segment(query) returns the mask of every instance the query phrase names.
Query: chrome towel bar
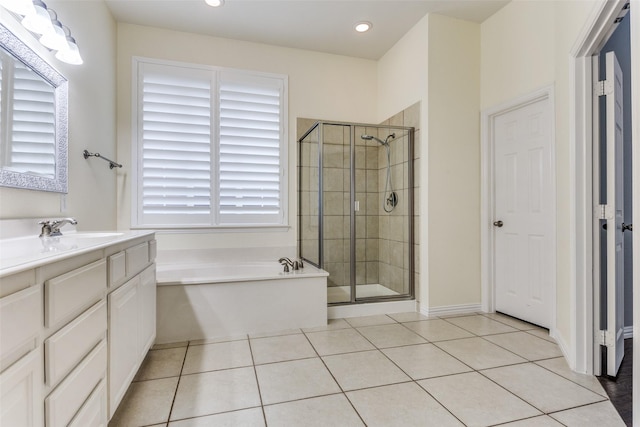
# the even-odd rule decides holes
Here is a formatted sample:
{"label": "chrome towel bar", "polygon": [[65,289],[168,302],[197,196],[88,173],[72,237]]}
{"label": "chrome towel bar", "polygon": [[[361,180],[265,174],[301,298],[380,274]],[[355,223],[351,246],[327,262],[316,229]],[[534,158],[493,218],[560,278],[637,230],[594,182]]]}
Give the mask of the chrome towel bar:
{"label": "chrome towel bar", "polygon": [[87,150],[85,149],[83,153],[84,158],[87,159],[92,156],[100,158],[110,163],[109,164],[110,169],[112,169],[115,167],[122,168],[122,165],[115,162],[103,156],[98,153],[91,153]]}

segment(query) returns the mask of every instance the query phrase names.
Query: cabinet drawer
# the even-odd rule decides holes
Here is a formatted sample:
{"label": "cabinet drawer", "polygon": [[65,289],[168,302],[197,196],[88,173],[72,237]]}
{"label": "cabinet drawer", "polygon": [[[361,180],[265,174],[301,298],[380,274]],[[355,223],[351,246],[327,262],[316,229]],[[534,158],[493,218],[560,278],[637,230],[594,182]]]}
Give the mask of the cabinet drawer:
{"label": "cabinet drawer", "polygon": [[44,423],[42,405],[42,347],[38,347],[22,358],[0,375],[0,426],[42,427]]}
{"label": "cabinet drawer", "polygon": [[101,301],[93,306],[65,327],[45,341],[45,365],[46,383],[52,387],[56,384],[81,361],[84,356],[104,337],[107,326],[107,309],[105,301]]}
{"label": "cabinet drawer", "polygon": [[106,289],[106,261],[102,259],[45,282],[46,318],[48,327],[54,328],[76,316],[100,299]]}
{"label": "cabinet drawer", "polygon": [[130,248],[126,250],[126,273],[127,277],[132,277],[146,267],[149,262],[149,253],[148,244],[149,243],[145,242]]}
{"label": "cabinet drawer", "polygon": [[101,427],[106,426],[108,421],[107,412],[107,402],[106,381],[102,380],[94,390],[90,396],[71,422],[68,427],[85,427],[89,426],[94,427]]}
{"label": "cabinet drawer", "polygon": [[126,259],[125,252],[120,252],[115,254],[108,257],[109,269],[109,285],[110,287],[124,280],[126,276]]}
{"label": "cabinet drawer", "polygon": [[88,397],[98,384],[102,380],[106,377],[107,360],[107,349],[106,342],[103,340],[60,384],[45,400],[45,409],[46,425],[49,427],[66,426],[76,414]]}
{"label": "cabinet drawer", "polygon": [[42,290],[40,286],[33,286],[0,299],[0,368],[3,369],[34,348],[34,340],[43,324]]}

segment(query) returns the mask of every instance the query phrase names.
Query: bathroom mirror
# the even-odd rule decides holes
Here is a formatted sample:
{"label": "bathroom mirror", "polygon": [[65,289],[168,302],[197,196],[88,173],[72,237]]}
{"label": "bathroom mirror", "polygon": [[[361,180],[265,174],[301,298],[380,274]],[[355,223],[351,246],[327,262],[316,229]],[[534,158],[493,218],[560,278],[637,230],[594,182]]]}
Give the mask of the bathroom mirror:
{"label": "bathroom mirror", "polygon": [[67,112],[68,84],[66,79],[4,26],[0,24],[0,186],[64,193],[67,193]]}

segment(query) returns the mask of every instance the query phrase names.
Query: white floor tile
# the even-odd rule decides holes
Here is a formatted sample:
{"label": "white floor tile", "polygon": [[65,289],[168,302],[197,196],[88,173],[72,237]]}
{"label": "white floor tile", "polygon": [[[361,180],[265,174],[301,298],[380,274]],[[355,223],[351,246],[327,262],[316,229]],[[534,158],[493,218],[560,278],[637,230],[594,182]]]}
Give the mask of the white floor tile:
{"label": "white floor tile", "polygon": [[411,379],[405,374],[383,354],[378,350],[327,356],[323,359],[329,369],[342,388],[345,391],[409,381]]}
{"label": "white floor tile", "polygon": [[482,371],[483,374],[537,408],[546,413],[553,412],[600,401],[603,397],[533,363],[527,363],[518,365],[501,367]]}
{"label": "white floor tile", "polygon": [[476,337],[457,340],[437,342],[435,345],[474,369],[478,370],[526,362],[524,358],[518,356],[513,353],[483,339],[483,338]]}
{"label": "white floor tile", "polygon": [[294,426],[315,427],[337,426],[344,427],[363,427],[364,425],[356,412],[343,394],[335,394],[331,395],[300,400],[273,405],[269,405],[264,408],[267,421],[270,427],[290,427]]}
{"label": "white floor tile", "polygon": [[305,335],[301,334],[288,335],[264,338],[250,339],[251,349],[255,365],[313,357],[317,357],[317,354],[307,339]]}
{"label": "white floor tile", "polygon": [[397,313],[389,314],[387,315],[395,320],[395,321],[403,323],[408,322],[426,320],[429,318],[421,313],[415,312],[407,312],[405,313]]}
{"label": "white floor tile", "polygon": [[186,347],[180,347],[149,351],[135,377],[134,381],[146,380],[173,377],[177,377],[181,374],[182,367],[187,349]]}
{"label": "white floor tile", "polygon": [[138,426],[149,425],[158,423],[167,422],[169,418],[169,413],[178,382],[178,377],[173,377],[132,383],[122,401],[114,416],[109,424],[110,427],[131,426]]}
{"label": "white floor tile", "polygon": [[423,344],[419,345],[415,345],[392,348],[382,350],[387,356],[407,374],[414,379],[423,379],[454,374],[471,371],[472,369],[432,344]]}
{"label": "white floor tile", "polygon": [[347,396],[363,419],[368,427],[399,427],[418,426],[423,427],[432,426],[436,427],[459,426],[464,426],[442,406],[419,386],[412,382],[347,392]]}
{"label": "white floor tile", "polygon": [[485,339],[516,354],[528,360],[532,361],[553,358],[562,356],[562,352],[557,345],[525,332],[510,333],[484,336]]}
{"label": "white floor tile", "polygon": [[541,412],[476,372],[472,372],[449,376],[422,380],[418,382],[425,389],[441,404],[450,411],[467,426],[476,427],[492,425],[540,415]]}
{"label": "white floor tile", "polygon": [[559,423],[552,418],[546,415],[522,420],[503,424],[499,427],[563,427],[563,425]]}
{"label": "white floor tile", "polygon": [[596,393],[602,396],[607,397],[606,391],[602,387],[600,383],[596,377],[591,375],[581,374],[575,372],[570,369],[564,357],[560,357],[556,358],[538,361],[535,363],[559,375],[587,388]]}
{"label": "white floor tile", "polygon": [[499,313],[482,313],[482,315],[491,319],[507,325],[520,330],[529,330],[540,329],[539,327],[530,323]]}
{"label": "white floor tile", "polygon": [[355,328],[359,327],[380,325],[396,323],[396,321],[386,315],[371,315],[369,316],[365,316],[346,318],[345,319],[349,324]]}
{"label": "white floor tile", "polygon": [[183,420],[170,422],[167,427],[265,427],[264,415],[261,408],[254,408],[229,412],[213,415],[187,419]]}
{"label": "white floor tile", "polygon": [[479,336],[511,332],[515,332],[518,330],[499,322],[493,320],[481,315],[475,315],[471,316],[467,316],[451,318],[445,320],[468,331]]}
{"label": "white floor tile", "polygon": [[396,347],[399,346],[426,343],[426,340],[417,334],[400,324],[395,323],[395,324],[371,326],[356,328],[360,333],[378,348]]}
{"label": "white floor tile", "polygon": [[307,336],[320,356],[335,354],[368,350],[376,348],[354,329],[342,329],[320,332],[307,333]]}
{"label": "white floor tile", "polygon": [[316,332],[332,330],[339,329],[348,329],[353,327],[343,319],[329,319],[326,326],[322,326],[311,328],[302,328],[303,332]]}
{"label": "white floor tile", "polygon": [[473,334],[446,321],[441,319],[432,319],[423,321],[403,323],[405,326],[414,331],[429,341],[433,342],[440,341],[473,337]]}
{"label": "white floor tile", "polygon": [[192,346],[188,348],[182,374],[189,374],[248,366],[253,365],[248,340],[227,342]]}
{"label": "white floor tile", "polygon": [[183,375],[180,379],[170,419],[175,420],[249,408],[261,405],[255,373],[253,367],[246,367],[188,375]]}
{"label": "white floor tile", "polygon": [[336,393],[341,391],[333,378],[319,358],[313,358],[255,366],[264,406],[265,405]]}
{"label": "white floor tile", "polygon": [[568,427],[624,427],[625,424],[609,400],[598,403],[551,414],[550,416],[559,421]]}

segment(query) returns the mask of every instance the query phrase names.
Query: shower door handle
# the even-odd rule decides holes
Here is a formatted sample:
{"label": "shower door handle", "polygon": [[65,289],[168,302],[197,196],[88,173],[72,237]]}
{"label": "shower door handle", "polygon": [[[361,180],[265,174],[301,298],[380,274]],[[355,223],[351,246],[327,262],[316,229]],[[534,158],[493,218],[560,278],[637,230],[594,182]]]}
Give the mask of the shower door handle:
{"label": "shower door handle", "polygon": [[498,220],[493,222],[493,225],[499,228],[503,227],[504,224],[502,220]]}

